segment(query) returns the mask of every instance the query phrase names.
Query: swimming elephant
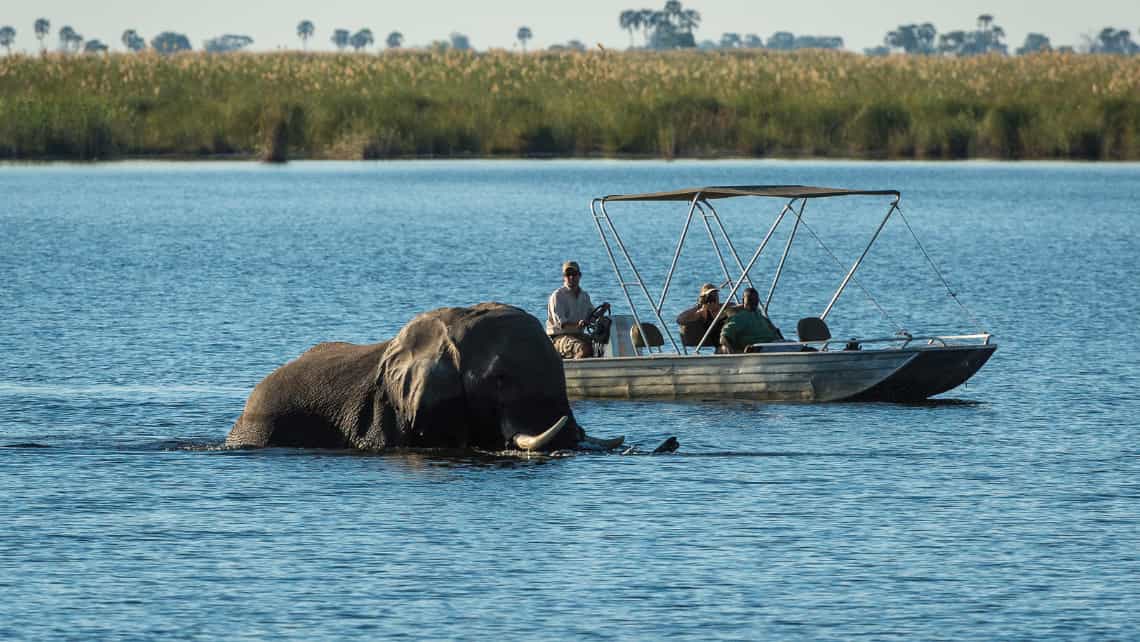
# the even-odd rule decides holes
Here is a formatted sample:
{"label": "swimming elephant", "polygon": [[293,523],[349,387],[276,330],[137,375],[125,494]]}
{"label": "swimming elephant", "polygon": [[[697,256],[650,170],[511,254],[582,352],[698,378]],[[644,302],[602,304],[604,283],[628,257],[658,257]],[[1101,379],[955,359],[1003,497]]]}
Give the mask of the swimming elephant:
{"label": "swimming elephant", "polygon": [[283,446],[325,448],[352,448],[375,451],[393,448],[429,448],[546,451],[581,448],[607,449],[619,446],[624,438],[605,440],[588,437],[575,420],[567,399],[562,362],[538,320],[521,309],[497,303],[483,303],[470,308],[442,308],[416,316],[392,340],[367,346],[340,342],[321,343],[270,374],[256,386],[226,440],[226,446]]}

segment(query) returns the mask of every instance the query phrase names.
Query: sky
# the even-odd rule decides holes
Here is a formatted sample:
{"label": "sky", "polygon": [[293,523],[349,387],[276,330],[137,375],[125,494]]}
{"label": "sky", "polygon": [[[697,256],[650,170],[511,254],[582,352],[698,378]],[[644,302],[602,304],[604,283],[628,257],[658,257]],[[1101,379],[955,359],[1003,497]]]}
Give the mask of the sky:
{"label": "sky", "polygon": [[[315,50],[332,50],[329,39],[334,29],[371,28],[379,45],[393,29],[405,34],[405,46],[424,45],[458,31],[467,35],[476,49],[518,47],[513,38],[519,26],[530,26],[534,36],[527,47],[531,50],[576,39],[592,47],[625,48],[630,36],[618,26],[618,15],[626,8],[660,8],[665,0],[563,0],[400,0],[325,0],[318,2],[295,0],[133,0],[0,0],[0,24],[17,28],[16,50],[33,51],[38,47],[32,24],[41,16],[51,21],[50,45],[56,45],[58,28],[69,25],[88,39],[99,38],[116,50],[122,50],[121,33],[131,27],[148,39],[165,29],[186,34],[197,49],[206,39],[227,33],[251,35],[256,51],[299,47],[295,26],[304,19],[313,21],[317,31],[308,48]],[[989,13],[1005,30],[1011,50],[1021,45],[1028,32],[1045,33],[1055,45],[1080,45],[1082,34],[1094,34],[1107,25],[1140,33],[1140,0],[1086,0],[1082,2],[1047,0],[877,0],[871,3],[834,0],[795,0],[791,2],[767,2],[763,0],[691,0],[683,6],[700,11],[703,20],[696,39],[718,40],[722,32],[755,33],[766,39],[775,31],[790,31],[798,35],[837,35],[843,37],[847,49],[858,51],[881,44],[884,34],[899,24],[932,22],[940,32],[973,28],[978,14]]]}

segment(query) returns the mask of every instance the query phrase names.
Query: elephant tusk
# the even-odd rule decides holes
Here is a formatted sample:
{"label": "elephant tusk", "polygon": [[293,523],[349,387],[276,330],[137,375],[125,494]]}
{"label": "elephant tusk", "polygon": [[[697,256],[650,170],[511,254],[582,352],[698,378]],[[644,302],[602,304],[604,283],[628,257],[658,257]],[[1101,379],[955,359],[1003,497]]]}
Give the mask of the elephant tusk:
{"label": "elephant tusk", "polygon": [[596,448],[604,450],[608,450],[616,448],[620,446],[624,443],[624,436],[607,439],[593,437],[587,434],[583,434],[582,442]]}
{"label": "elephant tusk", "polygon": [[549,428],[541,434],[535,436],[516,434],[513,438],[515,445],[521,450],[531,451],[541,449],[555,437],[558,433],[568,422],[568,416],[563,416]]}

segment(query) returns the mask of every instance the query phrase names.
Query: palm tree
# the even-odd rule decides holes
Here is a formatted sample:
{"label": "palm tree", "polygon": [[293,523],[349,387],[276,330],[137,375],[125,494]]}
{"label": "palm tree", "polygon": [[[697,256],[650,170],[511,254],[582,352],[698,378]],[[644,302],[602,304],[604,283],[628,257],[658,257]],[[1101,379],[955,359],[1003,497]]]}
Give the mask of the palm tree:
{"label": "palm tree", "polygon": [[638,11],[639,17],[639,24],[643,32],[643,37],[644,45],[648,48],[650,39],[650,33],[655,25],[654,21],[655,11],[648,9],[642,9]]}
{"label": "palm tree", "polygon": [[70,52],[74,47],[76,52],[84,41],[83,36],[79,34],[70,26],[64,26],[59,30],[60,48],[65,53]]}
{"label": "palm tree", "polygon": [[331,42],[336,46],[338,50],[342,50],[349,46],[351,36],[349,31],[344,29],[336,29],[331,38]]}
{"label": "palm tree", "polygon": [[682,10],[682,3],[678,0],[668,0],[664,6],[664,12],[670,21],[674,17],[679,16]]}
{"label": "palm tree", "polygon": [[45,18],[40,18],[35,21],[34,26],[36,37],[40,42],[42,52],[45,48],[43,41],[46,36],[50,33],[50,21]]}
{"label": "palm tree", "polygon": [[387,47],[393,49],[400,48],[403,43],[404,37],[402,33],[398,31],[393,31],[386,37],[386,43]]}
{"label": "palm tree", "polygon": [[691,34],[694,29],[698,28],[701,21],[701,16],[698,11],[691,9],[683,10],[679,15],[679,26],[687,33]]}
{"label": "palm tree", "polygon": [[516,35],[517,40],[521,43],[524,55],[526,52],[526,42],[533,37],[531,29],[527,26],[523,26],[518,28]]}
{"label": "palm tree", "polygon": [[374,38],[371,30],[367,28],[363,28],[351,36],[349,43],[353,47],[356,52],[366,48],[374,43]]}
{"label": "palm tree", "polygon": [[11,55],[11,47],[14,42],[16,31],[12,26],[4,26],[0,28],[0,45],[6,49],[8,55]]}
{"label": "palm tree", "polygon": [[989,26],[992,22],[994,18],[991,14],[982,14],[977,17],[978,29],[984,31],[988,30]]}
{"label": "palm tree", "polygon": [[315,29],[314,24],[308,20],[304,20],[297,25],[297,35],[302,40],[303,48],[307,50],[307,40],[313,36]]}
{"label": "palm tree", "polygon": [[633,33],[640,25],[640,12],[636,10],[624,10],[619,17],[619,24],[622,29],[628,31],[630,35],[630,48],[634,48]]}

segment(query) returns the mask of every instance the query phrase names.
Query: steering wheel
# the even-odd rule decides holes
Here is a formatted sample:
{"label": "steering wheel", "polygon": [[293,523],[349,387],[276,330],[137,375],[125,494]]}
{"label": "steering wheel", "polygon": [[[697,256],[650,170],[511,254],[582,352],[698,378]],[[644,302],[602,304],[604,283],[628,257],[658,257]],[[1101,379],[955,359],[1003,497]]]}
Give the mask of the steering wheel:
{"label": "steering wheel", "polygon": [[612,322],[610,315],[610,307],[608,303],[603,303],[593,309],[586,319],[586,323],[583,331],[594,343],[603,344],[607,343]]}

